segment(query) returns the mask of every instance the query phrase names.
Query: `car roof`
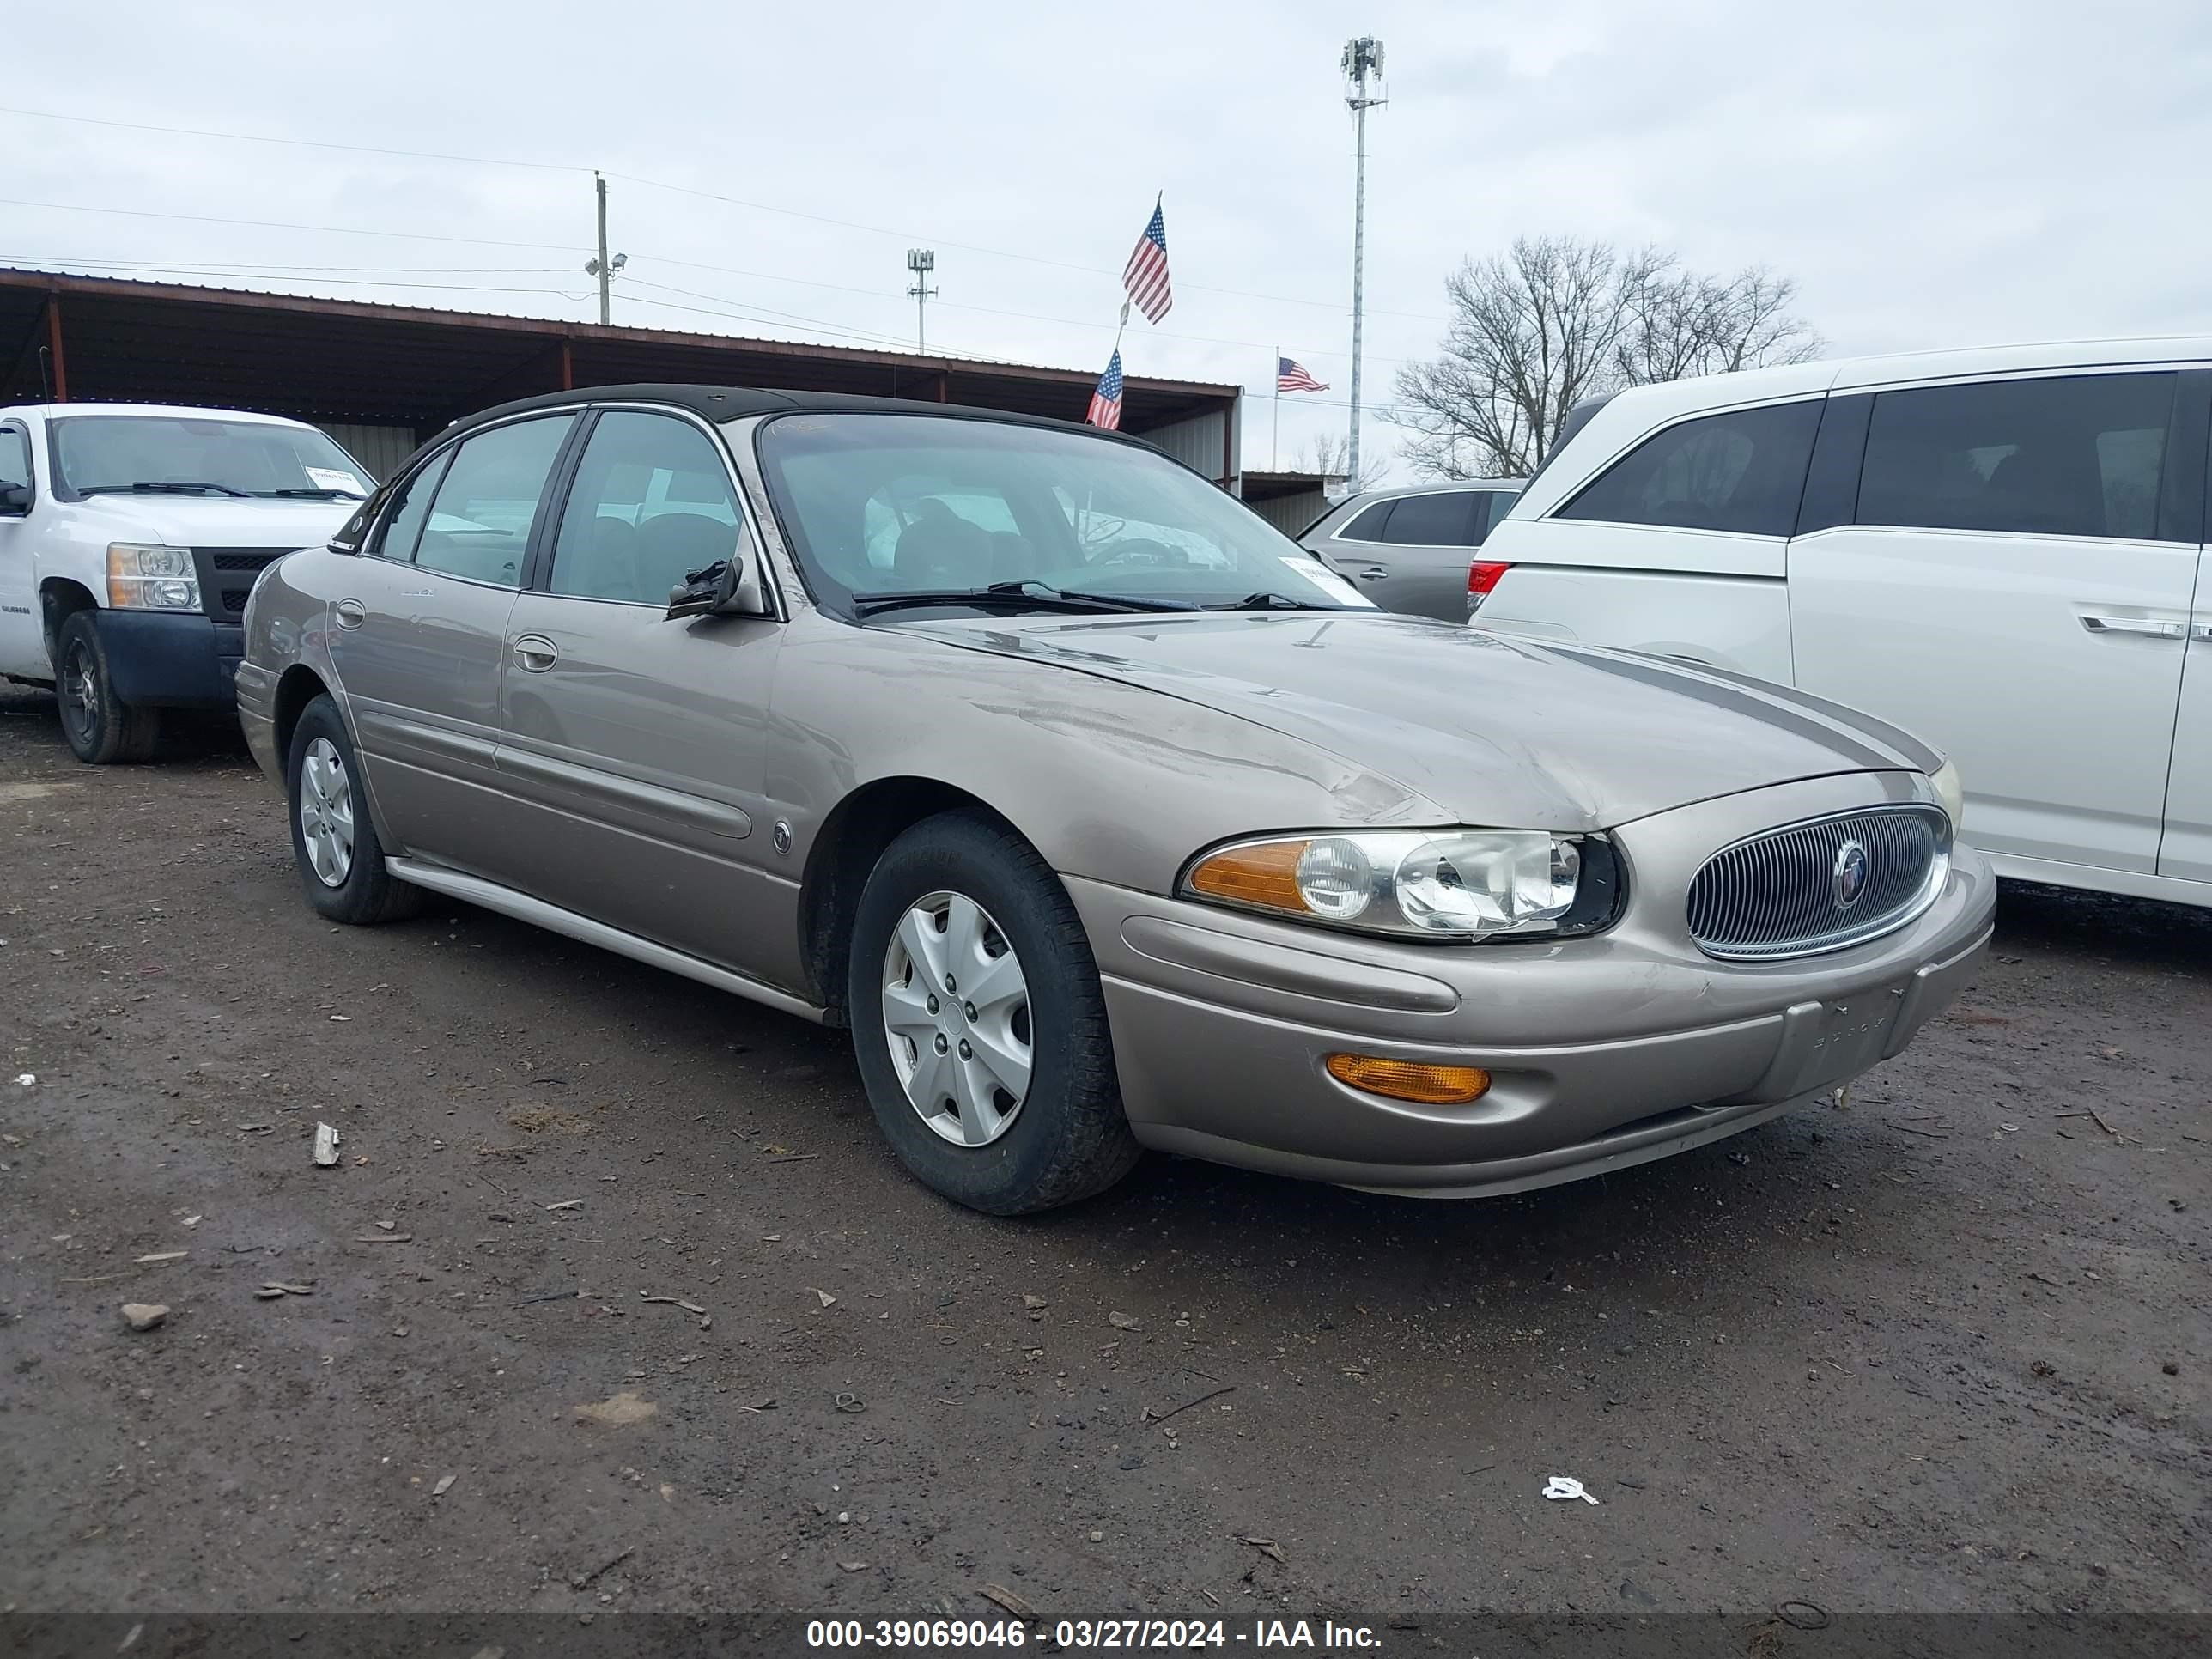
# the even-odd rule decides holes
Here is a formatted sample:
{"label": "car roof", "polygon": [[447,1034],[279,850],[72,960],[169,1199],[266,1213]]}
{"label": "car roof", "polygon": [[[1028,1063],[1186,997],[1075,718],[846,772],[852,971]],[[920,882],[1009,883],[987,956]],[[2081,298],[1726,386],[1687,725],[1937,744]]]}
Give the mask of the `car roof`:
{"label": "car roof", "polygon": [[918,400],[812,392],[680,383],[639,383],[584,387],[510,401],[463,418],[438,434],[438,441],[495,420],[538,409],[565,408],[599,403],[639,403],[679,406],[716,423],[751,416],[801,411],[926,415],[1074,431],[1155,449],[1142,439],[1069,421],[990,409]]}
{"label": "car roof", "polygon": [[1435,493],[1472,490],[1518,489],[1525,487],[1525,479],[1498,477],[1471,477],[1410,485],[1376,487],[1345,498],[1336,505],[1340,507],[1384,500]]}
{"label": "car roof", "polygon": [[291,417],[234,409],[170,404],[86,401],[53,404],[32,404],[0,406],[0,416],[38,415],[48,418],[91,415],[107,416],[154,416],[192,419],[216,419],[295,427],[308,424]]}

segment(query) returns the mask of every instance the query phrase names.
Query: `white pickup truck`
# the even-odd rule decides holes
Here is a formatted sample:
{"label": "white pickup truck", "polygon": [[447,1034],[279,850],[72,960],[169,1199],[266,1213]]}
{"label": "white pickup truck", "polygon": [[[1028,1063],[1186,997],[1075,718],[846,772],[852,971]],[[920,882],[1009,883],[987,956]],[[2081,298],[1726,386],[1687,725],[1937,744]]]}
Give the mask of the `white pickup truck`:
{"label": "white pickup truck", "polygon": [[257,574],[284,553],[327,540],[374,487],[369,474],[324,432],[298,422],[245,412],[150,405],[82,403],[0,408],[0,678],[57,688],[64,735],[77,757],[90,763],[145,760],[153,752],[163,708],[226,708],[234,705],[233,676],[242,651],[240,617]]}

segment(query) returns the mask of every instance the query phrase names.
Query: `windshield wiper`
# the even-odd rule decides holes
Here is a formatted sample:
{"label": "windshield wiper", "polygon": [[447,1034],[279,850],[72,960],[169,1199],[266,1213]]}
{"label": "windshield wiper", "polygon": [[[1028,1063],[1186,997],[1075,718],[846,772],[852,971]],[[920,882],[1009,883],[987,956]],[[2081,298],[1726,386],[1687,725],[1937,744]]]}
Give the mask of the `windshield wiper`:
{"label": "windshield wiper", "polygon": [[137,481],[127,483],[98,484],[78,487],[77,493],[80,496],[104,493],[213,493],[239,498],[250,498],[250,493],[216,483],[196,481]]}
{"label": "windshield wiper", "polygon": [[1211,611],[1224,611],[1284,610],[1303,611],[1341,610],[1347,607],[1332,604],[1307,603],[1284,594],[1263,591],[1246,595],[1237,601],[1207,605],[1202,608]]}
{"label": "windshield wiper", "polygon": [[1066,592],[1035,581],[1008,581],[990,584],[981,589],[929,590],[902,592],[854,593],[851,602],[864,615],[894,609],[945,605],[974,605],[1051,610],[1087,614],[1133,611],[1189,611],[1200,607],[1182,602],[1115,594]]}
{"label": "windshield wiper", "polygon": [[356,491],[326,487],[313,488],[295,488],[285,487],[262,493],[276,498],[325,500],[335,499],[365,500],[366,496]]}

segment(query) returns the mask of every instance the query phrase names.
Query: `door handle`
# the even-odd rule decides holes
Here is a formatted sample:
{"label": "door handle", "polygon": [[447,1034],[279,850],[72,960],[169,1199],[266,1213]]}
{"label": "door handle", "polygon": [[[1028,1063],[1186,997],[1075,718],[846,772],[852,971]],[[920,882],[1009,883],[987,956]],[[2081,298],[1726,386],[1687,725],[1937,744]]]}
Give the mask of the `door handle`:
{"label": "door handle", "polygon": [[2116,617],[2084,613],[2080,618],[2084,628],[2094,634],[2122,634],[2155,638],[2180,640],[2188,637],[2189,625],[2182,622],[2133,617]]}
{"label": "door handle", "polygon": [[366,618],[366,609],[357,599],[347,598],[339,601],[335,608],[335,617],[339,626],[348,629],[355,629],[362,626]]}
{"label": "door handle", "polygon": [[1388,580],[1392,574],[1388,568],[1378,565],[1370,565],[1352,574],[1360,580],[1375,581]]}
{"label": "door handle", "polygon": [[2192,624],[2191,637],[2200,642],[2212,643],[2212,623]]}
{"label": "door handle", "polygon": [[542,672],[552,668],[557,661],[557,648],[550,640],[540,635],[524,635],[514,641],[512,647],[513,654],[519,665],[527,672]]}

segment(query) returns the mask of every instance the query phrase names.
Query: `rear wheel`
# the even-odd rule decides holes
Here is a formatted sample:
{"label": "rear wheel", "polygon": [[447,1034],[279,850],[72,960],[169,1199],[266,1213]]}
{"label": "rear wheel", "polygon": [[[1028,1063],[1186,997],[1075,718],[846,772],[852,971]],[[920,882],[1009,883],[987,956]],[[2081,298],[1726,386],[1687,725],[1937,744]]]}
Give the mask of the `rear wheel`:
{"label": "rear wheel", "polygon": [[860,1069],[878,1125],[908,1170],[939,1193],[972,1208],[1005,1216],[1048,1209],[1104,1189],[1129,1170],[1139,1153],[1121,1105],[1103,994],[1082,925],[1060,883],[1033,848],[1001,826],[967,814],[945,814],[914,827],[891,845],[869,878],[855,921],[847,1000]]}
{"label": "rear wheel", "polygon": [[359,760],[334,702],[326,693],[309,702],[293,731],[285,775],[295,859],[308,902],[321,914],[340,922],[366,925],[398,919],[420,908],[423,891],[391,875],[360,785]]}
{"label": "rear wheel", "polygon": [[94,611],[79,610],[64,619],[57,641],[56,686],[64,733],[73,753],[82,762],[95,764],[143,763],[151,757],[159,738],[160,710],[125,703],[114,694],[105,647],[98,632]]}

